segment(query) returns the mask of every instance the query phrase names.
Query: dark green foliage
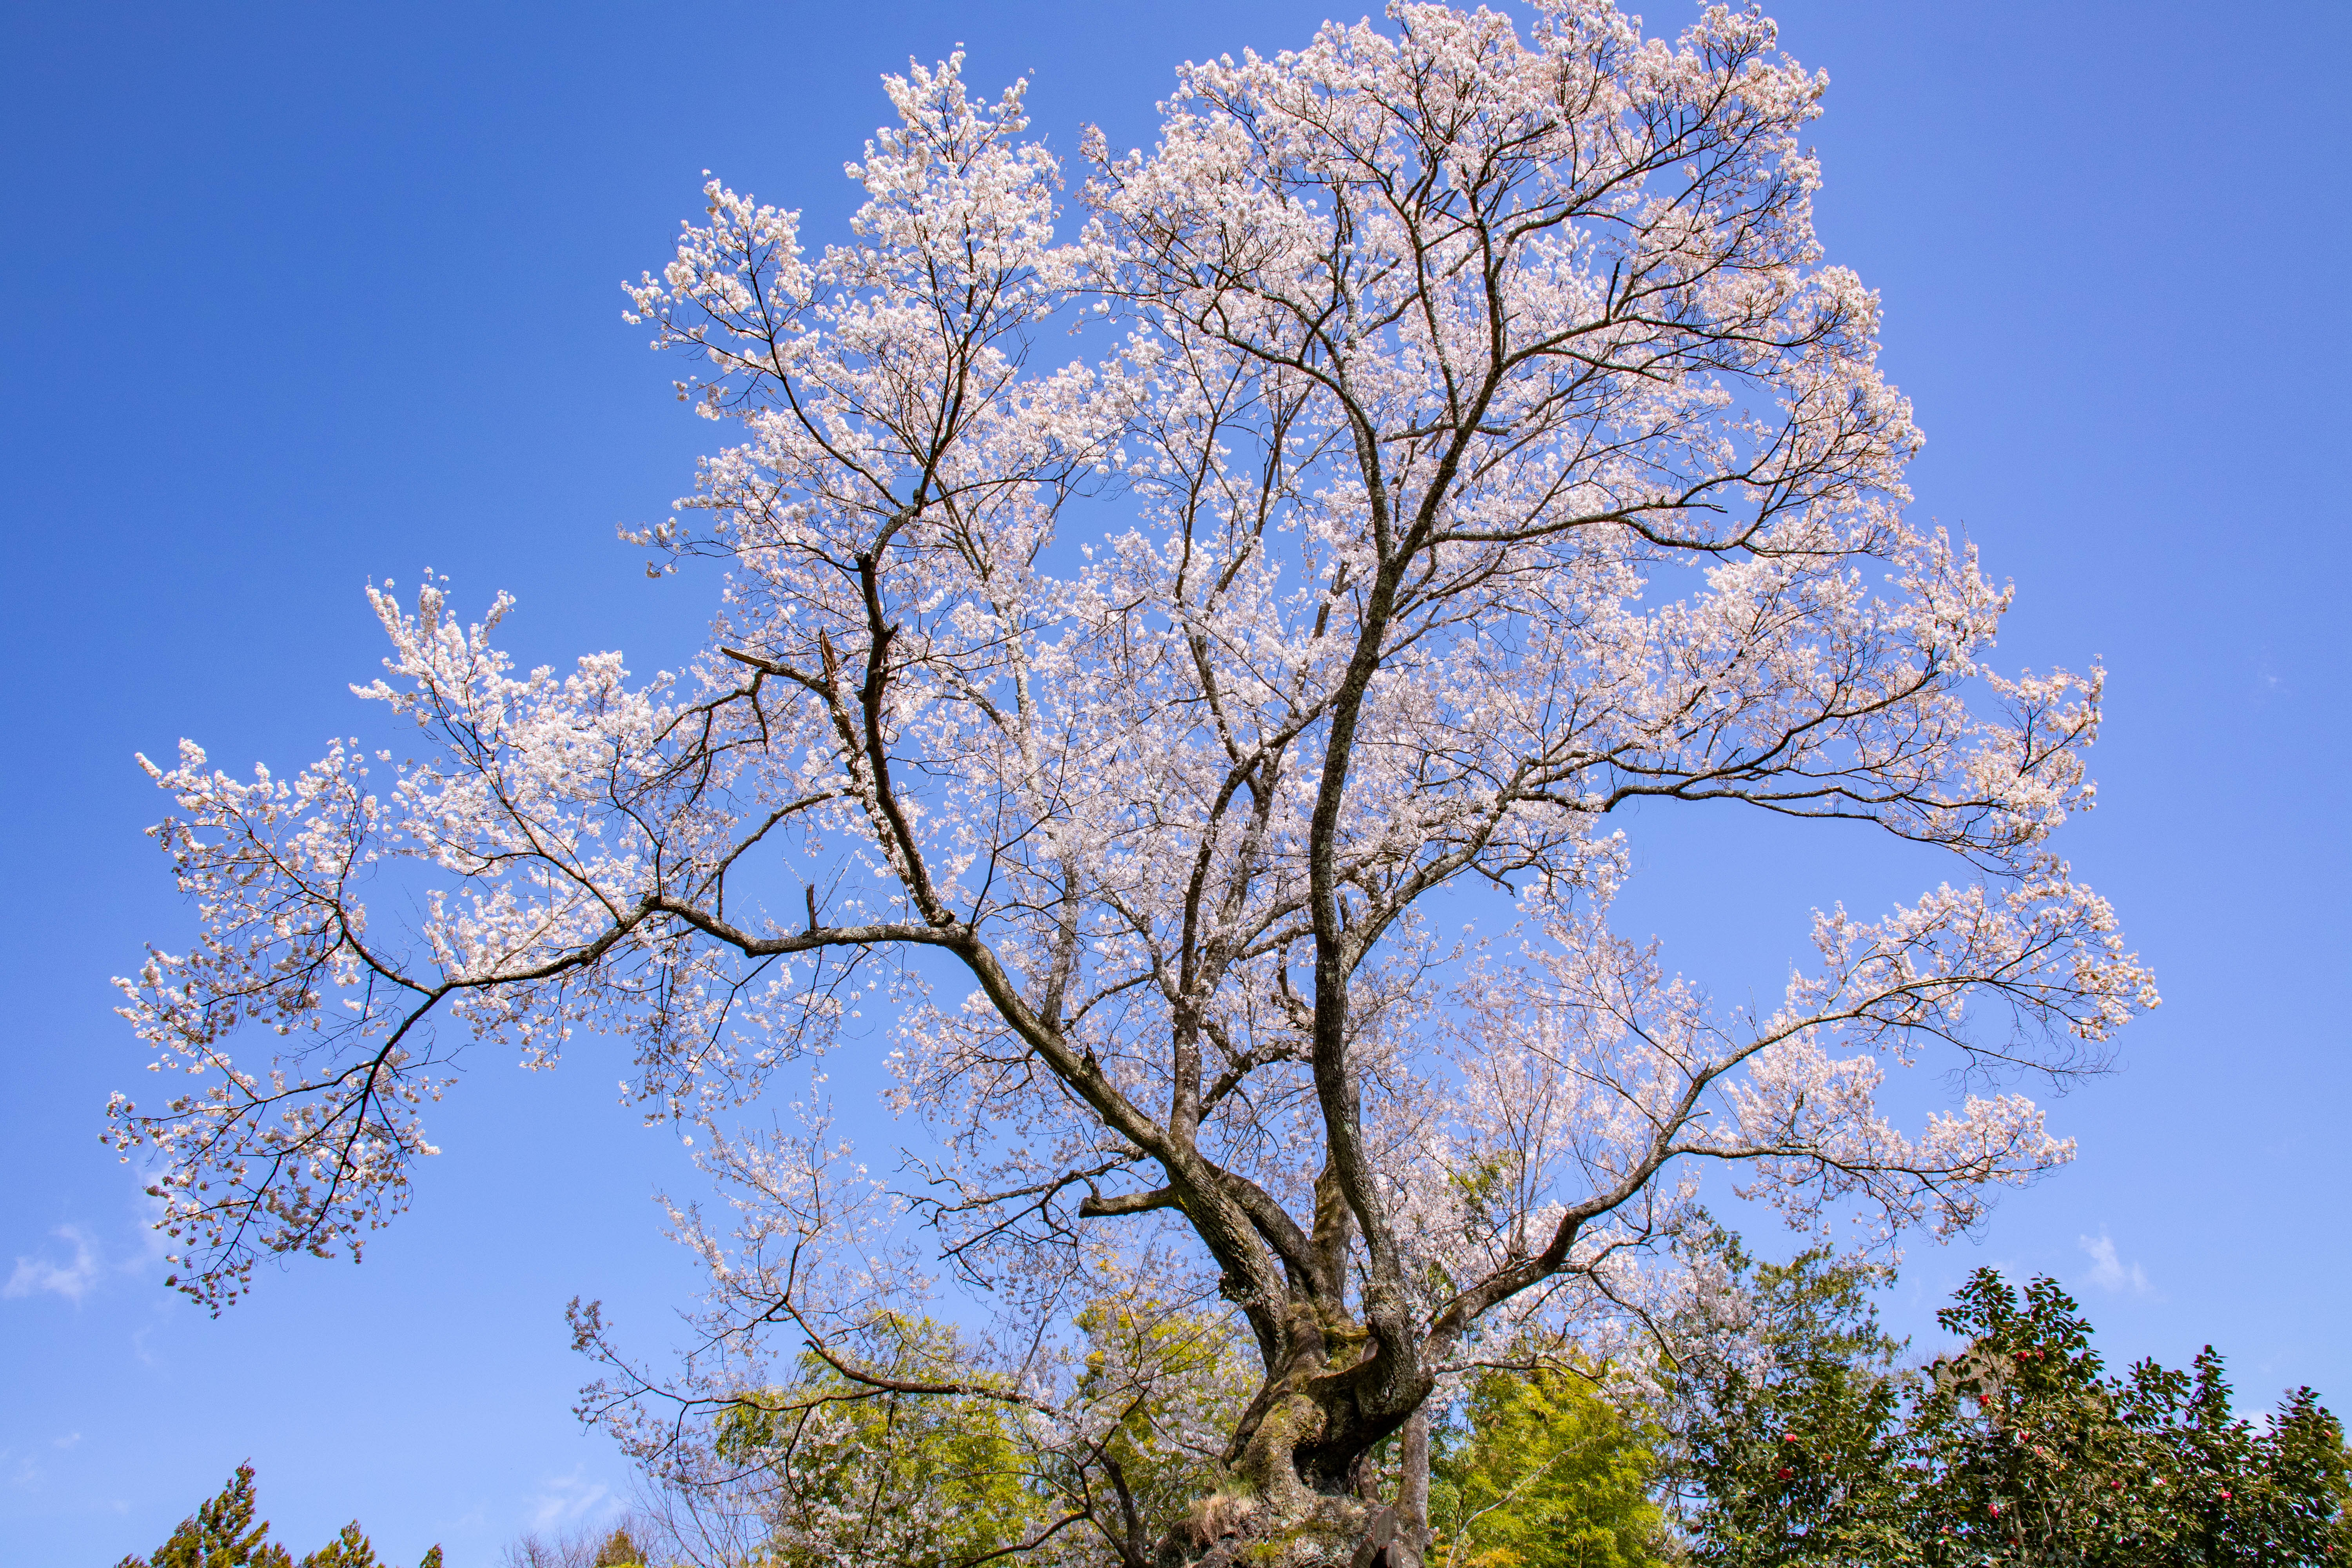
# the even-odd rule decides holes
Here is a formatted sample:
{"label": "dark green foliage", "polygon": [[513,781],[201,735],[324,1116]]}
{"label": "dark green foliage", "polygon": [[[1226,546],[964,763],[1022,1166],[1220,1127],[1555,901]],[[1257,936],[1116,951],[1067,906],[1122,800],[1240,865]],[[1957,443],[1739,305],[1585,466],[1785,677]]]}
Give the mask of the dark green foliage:
{"label": "dark green foliage", "polygon": [[2072,1568],[2190,1568],[2352,1563],[2344,1433],[2309,1390],[2296,1391],[2263,1426],[2232,1415],[2221,1358],[2208,1347],[2186,1373],[2142,1362],[2120,1378],[2107,1374],[2077,1304],[2046,1278],[2016,1290],[1990,1268],[1973,1274],[1938,1320],[1964,1346],[1916,1372],[1897,1371],[1901,1345],[1881,1332],[1867,1294],[1874,1272],[1811,1252],[1784,1268],[1753,1266],[1727,1237],[1710,1239],[1740,1287],[1735,1323],[1696,1313],[1682,1326],[1688,1349],[1674,1366],[1669,1480],[1694,1563],[1734,1568],[1781,1563],[1974,1568],[1981,1564],[2063,1564]]}
{"label": "dark green foliage", "polygon": [[[116,1568],[383,1568],[356,1521],[346,1525],[333,1542],[297,1562],[284,1546],[268,1541],[268,1521],[255,1522],[254,1469],[244,1463],[218,1496],[200,1505],[195,1515],[182,1521],[170,1539],[149,1558],[124,1557]],[[426,1552],[420,1568],[442,1568],[442,1550],[437,1544]]]}
{"label": "dark green foliage", "polygon": [[1928,1370],[1913,1418],[1932,1563],[2020,1563],[2179,1568],[2213,1564],[2315,1564],[2343,1561],[2352,1532],[2347,1518],[2346,1457],[2341,1428],[2308,1389],[2296,1391],[2264,1427],[2233,1415],[2221,1356],[2207,1346],[2186,1374],[2143,1361],[2120,1378],[2106,1376],[2077,1306],[2052,1279],[2034,1279],[2021,1294],[1989,1268],[1973,1275],[1938,1321],[1968,1346]]}
{"label": "dark green foliage", "polygon": [[220,1495],[200,1505],[196,1514],[184,1521],[151,1559],[125,1557],[117,1568],[290,1568],[291,1559],[284,1548],[266,1542],[268,1522],[253,1523],[256,1508],[251,1465],[240,1465]]}
{"label": "dark green foliage", "polygon": [[2021,1296],[1991,1269],[1973,1274],[1937,1321],[1967,1348],[1933,1364],[1921,1379],[1911,1420],[1915,1468],[1926,1479],[1918,1494],[1931,1563],[2143,1561],[2171,1499],[2164,1490],[2163,1447],[2129,1419],[2128,1405],[2090,1343],[2091,1328],[2054,1280],[2034,1279]]}
{"label": "dark green foliage", "polygon": [[1668,1447],[1667,1486],[1701,1562],[1752,1565],[1912,1562],[1906,1526],[1908,1486],[1902,1461],[1903,1384],[1895,1366],[1905,1345],[1882,1331],[1869,1292],[1884,1279],[1878,1268],[1836,1261],[1824,1248],[1806,1252],[1786,1266],[1754,1263],[1729,1234],[1717,1231],[1705,1242],[1740,1288],[1678,1322],[1667,1377],[1674,1440]]}
{"label": "dark green foliage", "polygon": [[345,1525],[335,1541],[302,1559],[302,1568],[379,1568],[378,1562],[368,1541],[355,1521]]}
{"label": "dark green foliage", "polygon": [[2153,1505],[2141,1510],[2145,1522],[2133,1560],[2168,1568],[2175,1564],[2352,1563],[2352,1487],[2347,1487],[2347,1456],[2341,1426],[2308,1388],[2295,1390],[2263,1426],[2233,1415],[2221,1359],[2209,1345],[2186,1374],[2145,1363],[2135,1366],[2118,1401],[2125,1420],[2147,1446]]}

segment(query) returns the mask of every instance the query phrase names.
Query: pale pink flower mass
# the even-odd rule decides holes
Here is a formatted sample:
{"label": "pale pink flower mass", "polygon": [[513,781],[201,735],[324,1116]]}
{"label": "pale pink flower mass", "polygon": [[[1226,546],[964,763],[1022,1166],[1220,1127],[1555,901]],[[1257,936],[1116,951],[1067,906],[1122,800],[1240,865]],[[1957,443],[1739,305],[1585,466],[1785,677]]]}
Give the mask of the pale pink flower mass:
{"label": "pale pink flower mass", "polygon": [[[350,1248],[405,1202],[425,1106],[452,1081],[436,1024],[550,1062],[577,1033],[628,1042],[631,1093],[698,1125],[705,1161],[744,1199],[739,1240],[687,1226],[711,1267],[720,1326],[783,1321],[849,1364],[887,1304],[920,1294],[910,1237],[1015,1321],[1066,1324],[1087,1278],[1230,1313],[1265,1394],[1214,1437],[1245,1468],[1271,1408],[1312,1406],[1274,1468],[1324,1485],[1494,1337],[1532,1329],[1606,1336],[1716,1166],[1801,1224],[1953,1231],[2074,1152],[2013,1080],[2094,1069],[2115,1029],[2158,998],[2106,905],[2049,847],[2053,830],[2088,805],[2101,678],[1993,663],[2008,590],[1907,508],[1912,410],[1877,370],[1878,299],[1817,242],[1803,133],[1826,84],[1778,53],[1769,20],[1715,8],[1669,41],[1595,0],[1552,0],[1530,24],[1415,5],[1285,53],[1185,67],[1153,148],[1065,166],[1029,130],[1020,88],[976,100],[956,58],[887,81],[897,118],[848,169],[865,192],[846,242],[809,253],[797,216],[711,182],[666,267],[632,288],[632,316],[696,367],[679,392],[738,434],[646,546],[724,569],[707,647],[688,669],[635,679],[614,651],[522,673],[497,646],[507,597],[468,626],[438,580],[369,591],[393,651],[365,697],[403,729],[289,776],[217,772],[193,743],[153,775],[176,805],[158,831],[201,929],[125,983],[128,1016],[185,1088],[114,1112],[123,1150],[152,1150],[194,1293],[232,1298],[261,1254]],[[1939,855],[1906,907],[1812,916],[1813,961],[1765,1004],[1726,1006],[1610,923],[1626,807],[1700,802],[1868,824]],[[890,1047],[900,1104],[931,1129],[932,1160],[899,1194],[880,1188],[824,1131],[744,1140],[723,1123],[781,1062]],[[1055,1442],[1094,1419],[1030,1332],[972,1354]],[[1880,1107],[1885,1075],[1929,1058],[2004,1078],[1906,1128]],[[1516,925],[1465,949],[1438,932],[1498,884],[1516,895]],[[249,1068],[242,1032],[284,1053]]]}

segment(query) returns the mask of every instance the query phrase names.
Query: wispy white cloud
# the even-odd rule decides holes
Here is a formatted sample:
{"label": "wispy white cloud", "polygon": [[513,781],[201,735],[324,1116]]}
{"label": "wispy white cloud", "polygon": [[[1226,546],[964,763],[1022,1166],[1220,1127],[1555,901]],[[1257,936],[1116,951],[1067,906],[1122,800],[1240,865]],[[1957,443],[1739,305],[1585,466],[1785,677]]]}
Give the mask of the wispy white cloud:
{"label": "wispy white cloud", "polygon": [[164,1206],[162,1199],[142,1192],[134,1200],[137,1231],[131,1256],[119,1265],[127,1273],[141,1272],[165,1262],[173,1243],[163,1224]]}
{"label": "wispy white cloud", "polygon": [[2092,1261],[2089,1281],[2104,1289],[2145,1295],[2151,1288],[2142,1267],[2137,1262],[2126,1263],[2120,1258],[2113,1239],[2104,1230],[2097,1237],[2084,1236],[2078,1238],[2080,1246]]}
{"label": "wispy white cloud", "polygon": [[17,1256],[13,1271],[5,1285],[0,1285],[0,1297],[18,1299],[42,1292],[54,1293],[79,1303],[99,1281],[103,1270],[94,1241],[78,1226],[61,1226],[52,1234],[70,1243],[75,1252],[72,1262],[61,1265],[46,1258]]}
{"label": "wispy white cloud", "polygon": [[576,1469],[572,1475],[544,1479],[530,1505],[532,1526],[535,1530],[554,1530],[574,1524],[595,1514],[612,1510],[620,1501],[604,1484],[588,1479]]}
{"label": "wispy white cloud", "polygon": [[169,1251],[170,1240],[155,1224],[162,1205],[143,1194],[134,1201],[137,1230],[104,1245],[89,1228],[68,1223],[51,1233],[70,1246],[71,1260],[60,1261],[55,1257],[16,1256],[13,1270],[0,1286],[0,1299],[22,1299],[44,1293],[56,1294],[78,1304],[112,1276],[134,1277],[156,1272]]}

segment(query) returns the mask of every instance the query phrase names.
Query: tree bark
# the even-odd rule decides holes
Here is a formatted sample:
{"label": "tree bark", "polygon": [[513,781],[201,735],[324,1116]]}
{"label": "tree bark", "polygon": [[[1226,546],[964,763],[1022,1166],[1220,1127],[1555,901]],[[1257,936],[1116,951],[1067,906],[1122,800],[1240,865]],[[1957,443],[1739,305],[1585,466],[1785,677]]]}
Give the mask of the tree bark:
{"label": "tree bark", "polygon": [[1417,1550],[1425,1553],[1431,1540],[1429,1516],[1430,1448],[1429,1418],[1425,1404],[1409,1416],[1401,1435],[1401,1475],[1397,1508]]}

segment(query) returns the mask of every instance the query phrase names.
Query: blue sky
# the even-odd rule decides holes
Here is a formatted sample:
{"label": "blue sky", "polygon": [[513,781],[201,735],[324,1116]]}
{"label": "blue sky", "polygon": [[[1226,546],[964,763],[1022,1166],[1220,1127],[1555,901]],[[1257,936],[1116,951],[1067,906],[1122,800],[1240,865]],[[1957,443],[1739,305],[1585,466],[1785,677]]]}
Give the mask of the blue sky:
{"label": "blue sky", "polygon": [[[187,930],[143,828],[160,805],[130,760],[194,735],[225,764],[302,763],[356,716],[343,685],[376,668],[363,582],[446,571],[467,604],[516,592],[515,643],[527,662],[619,645],[646,671],[691,644],[708,584],[646,582],[613,526],[658,514],[714,434],[669,399],[667,367],[619,318],[618,280],[658,261],[705,169],[835,226],[853,204],[838,168],[885,111],[876,75],[967,42],[976,86],[1033,72],[1035,121],[1066,151],[1088,120],[1135,143],[1181,58],[1301,42],[1325,10],[1284,0],[1167,5],[696,4],[670,6],[13,6],[0,19],[0,508],[13,567],[0,582],[1,875],[0,1561],[99,1563],[152,1547],[242,1458],[258,1466],[265,1510],[303,1551],[356,1513],[396,1561],[445,1541],[453,1565],[486,1563],[519,1530],[593,1515],[627,1485],[618,1456],[574,1425],[563,1301],[594,1296],[653,1347],[693,1282],[647,1195],[692,1184],[675,1143],[614,1103],[614,1054],[587,1047],[545,1076],[479,1054],[434,1128],[446,1153],[362,1268],[305,1261],[215,1322],[163,1290],[132,1177],[99,1145],[105,1095],[140,1072],[106,980]],[[2057,1104],[2080,1163],[2004,1206],[1979,1242],[1914,1249],[1892,1310],[1909,1330],[1977,1263],[2057,1274],[2079,1291],[2114,1358],[2221,1347],[2252,1400],[2304,1382],[2352,1406],[2345,1155],[2349,853],[2346,686],[2347,140],[2338,72],[2352,46],[2352,8],[2159,4],[1990,7],[1849,3],[1780,6],[1787,47],[1832,73],[1822,234],[1887,300],[1886,361],[1930,437],[1913,475],[1920,509],[1968,531],[2020,592],[2006,652],[2018,664],[2107,663],[2101,808],[2063,843],[2157,967],[2168,1005],[2126,1037],[2121,1072]],[[1847,845],[1703,816],[1632,824],[1640,873],[1622,912],[1718,984],[1769,984],[1802,941],[1808,905],[1916,890]]]}

